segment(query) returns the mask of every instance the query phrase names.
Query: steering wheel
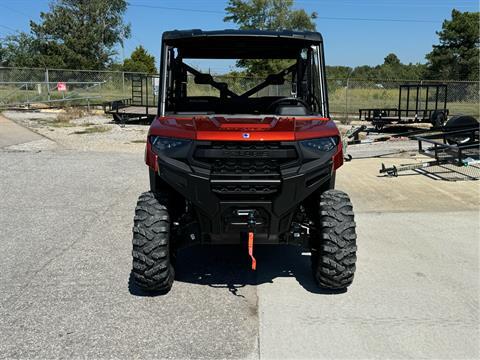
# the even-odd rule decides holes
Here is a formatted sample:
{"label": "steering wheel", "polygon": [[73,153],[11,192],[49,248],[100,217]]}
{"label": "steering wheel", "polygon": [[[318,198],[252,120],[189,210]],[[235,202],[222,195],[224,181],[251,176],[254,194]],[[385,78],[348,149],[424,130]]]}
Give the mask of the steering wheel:
{"label": "steering wheel", "polygon": [[299,104],[303,106],[308,110],[309,110],[309,105],[303,100],[299,98],[287,97],[279,99],[278,99],[274,101],[267,107],[266,112],[269,113],[269,111],[278,106],[279,104],[286,103],[291,105],[295,104]]}

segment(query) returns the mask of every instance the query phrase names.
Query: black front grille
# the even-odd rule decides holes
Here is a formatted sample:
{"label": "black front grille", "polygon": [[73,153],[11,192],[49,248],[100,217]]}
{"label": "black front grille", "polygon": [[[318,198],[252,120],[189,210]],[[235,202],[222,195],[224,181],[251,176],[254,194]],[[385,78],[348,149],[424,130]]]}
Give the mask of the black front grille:
{"label": "black front grille", "polygon": [[246,159],[221,160],[217,159],[212,162],[211,167],[212,175],[226,175],[239,176],[244,175],[249,177],[254,176],[264,176],[279,175],[279,164],[278,160]]}
{"label": "black front grille", "polygon": [[249,184],[233,183],[228,183],[218,184],[212,183],[212,192],[223,195],[270,195],[276,193],[279,189],[280,183],[260,184]]}
{"label": "black front grille", "polygon": [[280,168],[283,164],[294,161],[298,158],[294,145],[283,145],[278,142],[251,142],[247,143],[225,142],[213,142],[208,144],[197,146],[194,156],[196,160],[209,166],[211,173],[211,184],[213,192],[223,195],[271,195],[279,191],[281,184]]}

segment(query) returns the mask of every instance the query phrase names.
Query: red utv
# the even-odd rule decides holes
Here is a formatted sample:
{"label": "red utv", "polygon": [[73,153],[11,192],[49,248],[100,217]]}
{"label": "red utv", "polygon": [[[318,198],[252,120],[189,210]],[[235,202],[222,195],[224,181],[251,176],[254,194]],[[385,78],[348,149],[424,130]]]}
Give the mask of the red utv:
{"label": "red utv", "polygon": [[[139,197],[133,226],[133,279],[140,288],[150,291],[168,292],[174,280],[174,267],[172,261],[178,249],[189,244],[246,244],[255,269],[254,244],[298,244],[310,249],[314,277],[321,287],[332,289],[344,289],[353,282],[356,258],[356,234],[352,205],[347,194],[334,189],[336,171],[343,163],[342,146],[339,131],[329,116],[322,37],[318,32],[224,30],[220,31],[189,30],[164,32],[162,42],[158,115],[151,125],[146,146],[146,163],[149,167],[150,190]],[[230,77],[224,77],[199,70],[199,63],[208,64],[216,59],[263,64],[274,61],[278,64],[285,64],[285,68],[256,80],[256,85]]]}

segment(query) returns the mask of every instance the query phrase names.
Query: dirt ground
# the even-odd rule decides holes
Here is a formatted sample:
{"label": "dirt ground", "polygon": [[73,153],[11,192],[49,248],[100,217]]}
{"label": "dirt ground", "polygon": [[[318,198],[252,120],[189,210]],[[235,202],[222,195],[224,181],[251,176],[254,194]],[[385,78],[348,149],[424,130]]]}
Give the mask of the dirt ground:
{"label": "dirt ground", "polygon": [[[113,152],[120,152],[135,153],[143,151],[145,147],[145,141],[148,127],[144,125],[129,124],[128,126],[123,127],[118,124],[113,123],[112,118],[104,116],[102,111],[95,111],[91,113],[80,114],[77,118],[75,113],[71,114],[61,110],[38,110],[36,111],[7,111],[3,112],[3,116],[33,131],[54,142],[56,146],[66,149],[72,149],[80,151]],[[29,144],[36,145],[39,150],[42,150],[42,145],[51,148],[53,144],[46,142],[42,144]],[[13,149],[19,149],[17,145]],[[19,148],[24,149],[25,146]]]}

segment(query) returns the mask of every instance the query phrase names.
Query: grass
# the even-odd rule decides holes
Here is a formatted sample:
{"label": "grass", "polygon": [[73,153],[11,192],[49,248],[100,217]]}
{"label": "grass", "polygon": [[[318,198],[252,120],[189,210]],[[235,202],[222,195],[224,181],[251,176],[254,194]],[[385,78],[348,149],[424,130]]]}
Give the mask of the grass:
{"label": "grass", "polygon": [[[375,81],[353,81],[350,88],[346,89],[344,81],[340,82],[331,79],[329,83],[329,94],[330,112],[342,117],[346,112],[352,116],[357,115],[360,108],[384,107],[398,107],[398,85],[402,82],[381,82],[386,88],[378,87]],[[480,117],[480,108],[478,94],[478,83],[454,83],[449,83],[449,102],[447,106],[451,115],[464,114]],[[121,78],[114,77],[113,81],[107,78],[107,83],[89,90],[79,87],[70,86],[67,95],[76,95],[74,97],[101,96],[97,99],[91,99],[96,103],[131,97],[131,82],[126,80],[123,85]],[[47,98],[46,87],[42,84],[40,94],[37,87],[26,90],[18,90],[17,86],[7,85],[0,85],[0,104],[4,102],[13,103],[36,99],[39,103]],[[208,95],[219,96],[219,92],[208,85],[195,84],[189,77],[188,90],[190,96]],[[242,79],[218,78],[222,81],[226,81],[234,92],[242,92],[257,84],[258,80]],[[289,87],[278,87],[272,86],[264,90],[258,95],[278,95],[277,89],[282,93]],[[61,99],[63,94],[56,91],[51,91],[51,99]],[[86,100],[65,103],[61,102],[54,104],[60,106],[78,103],[86,104]],[[69,126],[67,121],[59,121],[54,127]],[[451,98],[454,93],[462,94],[461,101]],[[153,103],[153,95],[149,90],[149,99]]]}
{"label": "grass", "polygon": [[57,118],[57,122],[63,123],[67,123],[71,121],[72,120],[80,118],[85,116],[89,114],[90,113],[83,108],[81,107],[66,107],[64,111],[58,114]]}
{"label": "grass", "polygon": [[56,128],[69,127],[73,127],[76,125],[69,122],[59,122],[54,120],[46,123],[48,124],[48,125]]}
{"label": "grass", "polygon": [[77,125],[71,123],[72,120],[80,118],[88,114],[88,111],[80,107],[69,107],[64,109],[64,111],[58,114],[55,119],[45,120],[39,121],[44,124],[49,126],[58,128],[65,127],[73,127]]}
{"label": "grass", "polygon": [[107,126],[90,126],[92,127],[87,127],[82,130],[74,131],[73,134],[88,134],[99,133],[103,133],[107,132],[111,130],[111,128]]}
{"label": "grass", "polygon": [[[329,96],[329,100],[330,112],[343,116],[346,112],[351,115],[357,115],[360,108],[398,108],[398,89],[364,88],[349,88],[348,90],[344,88],[330,89]],[[463,101],[449,101],[447,105],[450,115],[456,115],[460,114],[471,115],[477,118],[480,118],[480,105],[477,99],[473,96]],[[419,103],[419,109],[425,108],[425,103]],[[410,106],[414,106],[411,99]],[[406,99],[401,100],[405,103]]]}
{"label": "grass", "polygon": [[[90,103],[101,103],[107,101],[111,101],[131,97],[131,86],[126,86],[124,92],[121,87],[115,86],[112,83],[112,86],[102,86],[101,88],[85,89],[79,88],[73,89],[69,89],[65,96],[73,98],[82,98],[82,100],[70,100],[54,102],[46,105],[57,106],[63,106],[71,104],[87,104],[87,98],[90,98]],[[48,100],[48,94],[45,86],[42,86],[42,90],[40,94],[36,89],[21,90],[16,86],[7,85],[0,84],[0,106],[5,107],[9,106],[4,104],[21,104],[25,102],[30,102],[34,104],[40,104]],[[63,99],[64,95],[56,90],[52,90],[50,94],[50,100],[59,100]]]}

